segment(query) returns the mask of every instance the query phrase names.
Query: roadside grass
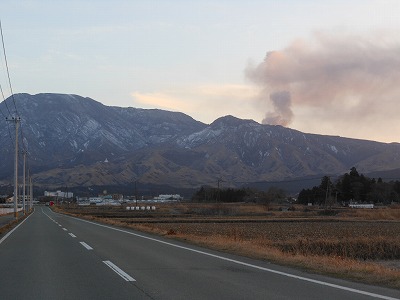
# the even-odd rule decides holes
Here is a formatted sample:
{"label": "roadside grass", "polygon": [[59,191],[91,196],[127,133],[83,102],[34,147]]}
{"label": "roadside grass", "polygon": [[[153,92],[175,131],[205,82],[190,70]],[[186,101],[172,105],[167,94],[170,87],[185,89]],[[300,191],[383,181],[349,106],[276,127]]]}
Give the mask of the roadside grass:
{"label": "roadside grass", "polygon": [[368,220],[395,220],[399,221],[400,219],[400,207],[395,207],[395,206],[392,208],[370,209],[358,209],[346,210],[342,213],[342,217],[345,218]]}
{"label": "roadside grass", "polygon": [[18,220],[14,220],[9,223],[1,227],[0,228],[0,235],[1,235],[9,231],[18,224]]}
{"label": "roadside grass", "polygon": [[400,240],[396,238],[378,236],[373,238],[362,237],[352,238],[348,238],[318,239],[302,238],[292,241],[274,243],[273,246],[285,253],[294,255],[299,254],[307,256],[311,255],[336,257],[341,258],[346,258],[362,260],[391,260],[400,259]]}
{"label": "roadside grass", "polygon": [[[13,220],[7,224],[1,227],[0,228],[0,235],[2,235],[6,233],[12,229],[27,217],[28,217],[31,212],[28,212],[26,215],[22,216],[19,217],[18,220]],[[11,214],[13,214],[12,212]]]}
{"label": "roadside grass", "polygon": [[[187,223],[178,221],[171,223],[156,222],[149,223],[131,222],[135,215],[124,218],[92,217],[88,211],[76,216],[107,224],[130,228],[192,243],[200,246],[253,258],[265,260],[278,264],[294,267],[310,272],[377,285],[400,289],[400,236],[397,231],[400,218],[400,209],[354,210],[337,210],[334,215],[335,222],[331,222],[333,216],[316,209],[309,209],[305,212],[301,208],[289,213],[273,210],[264,206],[260,207],[245,206],[245,209],[232,205],[225,207],[221,204],[216,208],[222,219],[231,216],[241,215],[256,216],[263,214],[274,222],[250,224],[246,223]],[[193,214],[198,216],[207,215],[212,206],[192,205],[184,204],[177,206],[165,206],[162,212],[186,215]],[[380,259],[386,262],[398,262],[393,265],[380,263]],[[62,212],[68,214],[68,210],[56,209]],[[312,222],[307,221],[308,217]]]}

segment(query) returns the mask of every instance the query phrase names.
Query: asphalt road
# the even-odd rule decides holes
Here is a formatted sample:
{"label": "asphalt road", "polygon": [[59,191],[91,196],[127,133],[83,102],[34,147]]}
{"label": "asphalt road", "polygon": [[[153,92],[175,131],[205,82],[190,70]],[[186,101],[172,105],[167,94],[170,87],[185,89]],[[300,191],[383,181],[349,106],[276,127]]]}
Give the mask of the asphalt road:
{"label": "asphalt road", "polygon": [[0,239],[0,299],[242,299],[366,299],[400,299],[400,291],[365,285],[332,278],[304,273],[300,271],[273,265],[265,262],[222,253],[130,230],[111,227],[90,222],[54,213],[48,207],[36,207],[35,212],[13,231]]}

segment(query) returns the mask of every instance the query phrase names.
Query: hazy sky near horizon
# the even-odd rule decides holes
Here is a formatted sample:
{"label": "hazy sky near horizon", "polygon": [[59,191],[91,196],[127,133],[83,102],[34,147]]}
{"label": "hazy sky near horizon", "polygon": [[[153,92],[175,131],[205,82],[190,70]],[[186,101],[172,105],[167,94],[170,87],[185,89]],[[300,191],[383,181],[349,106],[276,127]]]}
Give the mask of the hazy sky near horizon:
{"label": "hazy sky near horizon", "polygon": [[[156,108],[186,113],[195,119],[209,124],[217,118],[226,115],[273,124],[279,124],[308,133],[325,134],[387,142],[400,142],[400,0],[309,1],[305,0],[259,1],[213,0],[186,1],[84,0],[1,0],[0,13],[12,84],[15,93],[59,93],[76,94],[94,99],[106,105],[143,108]],[[10,95],[3,58],[0,67],[0,81],[6,97]]]}

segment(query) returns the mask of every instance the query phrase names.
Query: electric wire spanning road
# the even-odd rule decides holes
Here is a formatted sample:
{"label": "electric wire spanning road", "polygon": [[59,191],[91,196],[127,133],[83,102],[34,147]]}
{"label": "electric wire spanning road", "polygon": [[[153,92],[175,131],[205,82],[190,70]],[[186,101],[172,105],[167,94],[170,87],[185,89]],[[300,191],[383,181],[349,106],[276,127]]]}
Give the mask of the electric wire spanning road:
{"label": "electric wire spanning road", "polygon": [[0,299],[308,299],[385,299],[389,300],[400,299],[400,291],[350,282],[338,279],[305,273],[265,262],[222,253],[126,229],[108,226],[55,213],[47,207],[36,207],[35,211],[16,228],[0,239],[0,264],[1,268],[0,291]]}

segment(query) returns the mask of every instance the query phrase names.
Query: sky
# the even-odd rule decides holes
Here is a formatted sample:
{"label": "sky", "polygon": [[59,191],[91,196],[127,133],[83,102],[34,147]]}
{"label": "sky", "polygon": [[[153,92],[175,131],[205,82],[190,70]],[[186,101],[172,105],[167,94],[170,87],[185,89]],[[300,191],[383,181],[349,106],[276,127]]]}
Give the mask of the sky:
{"label": "sky", "polygon": [[[389,142],[400,142],[400,0],[309,1],[305,0],[260,1],[256,0],[141,1],[129,0],[1,0],[0,15],[13,93],[58,93],[75,94],[91,98],[109,106],[153,108],[182,112],[208,125],[221,116],[231,115],[244,119],[252,119],[260,123],[286,126],[303,132]],[[1,55],[0,81],[6,98],[10,93],[4,60]]]}

